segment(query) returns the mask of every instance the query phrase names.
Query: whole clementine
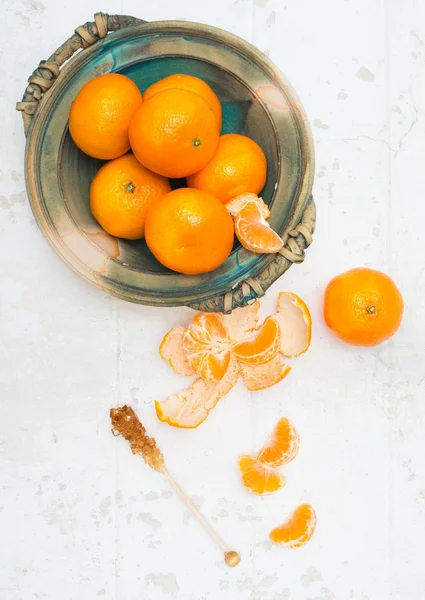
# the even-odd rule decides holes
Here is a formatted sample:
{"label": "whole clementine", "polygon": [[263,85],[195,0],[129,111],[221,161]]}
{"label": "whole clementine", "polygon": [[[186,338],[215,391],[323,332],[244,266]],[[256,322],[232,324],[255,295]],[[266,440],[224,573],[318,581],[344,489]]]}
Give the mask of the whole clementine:
{"label": "whole clementine", "polygon": [[135,112],[142,103],[142,96],[136,84],[130,79],[120,74],[111,73],[100,76],[90,81],[84,85],[71,105],[69,121],[69,127],[70,133],[76,145],[84,152],[93,157],[101,159],[114,159],[126,153],[130,148],[128,133],[129,124]]}
{"label": "whole clementine", "polygon": [[133,151],[138,160],[149,169],[166,177],[181,178],[194,173],[204,167],[211,158],[217,148],[219,137],[216,118],[210,106],[201,96],[190,91],[181,89],[168,89],[153,95],[142,104],[135,114],[131,122],[129,130],[130,143]]}
{"label": "whole clementine", "polygon": [[147,215],[145,234],[147,244],[151,251],[160,263],[172,270],[186,274],[198,274],[212,271],[223,263],[230,253],[233,245],[234,235],[233,221],[230,214],[220,201],[210,194],[199,190],[180,188],[167,194],[151,205]]}
{"label": "whole clementine", "polygon": [[221,131],[222,121],[222,110],[220,102],[217,96],[209,85],[204,81],[197,77],[185,74],[173,74],[151,85],[145,92],[143,96],[145,101],[146,100],[158,92],[169,89],[183,89],[194,92],[202,97],[209,105],[216,116],[219,132]]}
{"label": "whole clementine", "polygon": [[264,186],[267,173],[267,163],[264,153],[258,144],[248,137],[237,134],[225,134],[220,137],[218,148],[210,162],[201,170],[188,178],[188,186],[207,191],[219,198],[221,202],[226,203],[236,196],[246,193],[253,193],[258,194]]}
{"label": "whole clementine", "polygon": [[399,328],[403,313],[403,299],[401,294],[392,279],[382,272],[367,268],[355,268],[336,277],[329,283],[326,289],[324,299],[324,316],[327,326],[341,339],[353,345],[366,346],[376,345],[391,337]]}
{"label": "whole clementine", "polygon": [[129,153],[107,163],[98,171],[90,187],[90,207],[95,218],[106,232],[114,236],[133,240],[142,238],[144,234],[146,216],[149,205],[171,190],[170,182],[165,178],[150,171],[139,163],[133,154]]}

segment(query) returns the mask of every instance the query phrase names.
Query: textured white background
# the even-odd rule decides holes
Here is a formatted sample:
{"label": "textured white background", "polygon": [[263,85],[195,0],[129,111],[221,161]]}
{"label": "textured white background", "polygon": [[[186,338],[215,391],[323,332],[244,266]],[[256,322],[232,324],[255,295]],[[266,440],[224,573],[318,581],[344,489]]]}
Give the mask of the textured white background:
{"label": "textured white background", "polygon": [[[2,0],[0,48],[0,271],[1,275],[0,382],[0,596],[1,600],[95,600],[160,600],[167,597],[187,600],[421,600],[425,597],[425,434],[425,197],[425,8],[422,0],[220,0],[208,3],[198,0],[102,0]],[[151,404],[185,385],[158,356],[157,349],[162,336],[172,325],[188,322],[191,311],[140,307],[111,298],[76,278],[52,252],[37,229],[26,198],[23,171],[24,140],[20,115],[13,111],[32,69],[100,8],[103,12],[131,14],[148,20],[187,19],[223,27],[254,43],[277,63],[297,89],[311,120],[317,152],[315,195],[318,207],[318,229],[304,265],[295,267],[268,292],[263,311],[271,309],[279,290],[292,290],[307,300],[315,323],[311,351],[295,363],[290,377],[275,388],[250,395],[240,383],[197,431],[180,431],[158,423]],[[373,350],[343,346],[325,329],[321,316],[321,298],[326,281],[339,272],[359,264],[380,268],[394,277],[405,296],[406,312],[402,328],[392,341]],[[131,456],[125,443],[111,437],[107,409],[124,401],[135,406],[164,451],[169,466],[227,540],[244,558],[237,570],[226,569],[215,546],[173,496],[162,477]],[[299,457],[286,469],[288,488],[269,498],[253,498],[239,485],[235,462],[239,452],[256,450],[280,415],[292,418],[302,436]],[[269,529],[280,522],[302,497],[318,509],[317,535],[302,549],[286,552],[267,543]]]}

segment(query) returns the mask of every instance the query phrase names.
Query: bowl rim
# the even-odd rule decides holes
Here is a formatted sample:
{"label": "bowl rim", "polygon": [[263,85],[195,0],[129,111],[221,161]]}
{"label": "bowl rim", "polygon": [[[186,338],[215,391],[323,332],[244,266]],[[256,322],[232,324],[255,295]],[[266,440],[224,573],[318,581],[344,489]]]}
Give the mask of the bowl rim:
{"label": "bowl rim", "polygon": [[[302,151],[304,168],[288,224],[287,231],[293,229],[299,222],[304,209],[310,197],[314,178],[314,147],[312,135],[307,116],[298,96],[286,77],[266,55],[253,45],[234,34],[216,27],[189,21],[166,20],[143,23],[110,33],[107,37],[72,57],[61,70],[62,80],[69,81],[78,69],[90,62],[95,53],[99,52],[103,44],[128,38],[142,33],[191,33],[199,37],[212,38],[231,47],[251,60],[254,59],[283,89],[286,95],[293,100],[297,114],[296,123],[303,146]],[[99,288],[123,299],[143,304],[172,306],[189,304],[210,298],[212,293],[185,296],[184,302],[178,302],[178,294],[168,300],[156,299],[146,294],[141,296],[140,291],[136,286],[131,286],[105,278],[78,259],[63,242],[55,229],[51,220],[39,201],[42,195],[35,168],[35,157],[37,148],[43,133],[43,126],[49,114],[49,100],[54,94],[55,85],[42,98],[28,133],[25,157],[25,173],[29,199],[36,220],[46,239],[62,260],[78,274],[88,280]],[[256,262],[256,267],[250,271],[249,276],[255,276],[266,268],[274,258],[274,255],[261,255]],[[247,272],[243,271],[230,282],[232,290],[247,277]],[[223,289],[217,288],[214,292],[214,296],[229,292],[229,282],[225,281]]]}

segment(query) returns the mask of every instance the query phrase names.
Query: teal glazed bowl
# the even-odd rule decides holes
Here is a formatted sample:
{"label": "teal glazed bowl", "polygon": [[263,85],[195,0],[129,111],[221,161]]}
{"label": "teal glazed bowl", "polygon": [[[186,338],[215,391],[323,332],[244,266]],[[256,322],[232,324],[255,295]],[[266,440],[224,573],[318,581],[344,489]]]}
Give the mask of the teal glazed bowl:
{"label": "teal glazed bowl", "polygon": [[[298,98],[286,79],[265,55],[251,45],[230,33],[208,26],[188,22],[170,21],[147,23],[131,17],[98,13],[93,23],[86,23],[46,61],[42,61],[31,77],[22,101],[16,107],[22,111],[27,138],[26,155],[26,180],[29,199],[38,224],[50,244],[67,265],[91,283],[117,297],[137,303],[162,306],[187,305],[199,310],[228,312],[255,300],[293,263],[304,260],[304,249],[311,243],[315,222],[315,207],[311,197],[314,169],[314,149],[308,122]],[[68,132],[68,117],[71,104],[83,85],[94,77],[108,72],[119,72],[131,78],[143,92],[154,82],[173,73],[185,73],[202,78],[212,87],[221,100],[223,111],[223,133],[235,132],[249,136],[261,146],[267,156],[268,174],[262,197],[271,209],[270,225],[284,238],[284,248],[277,255],[256,255],[236,244],[226,262],[213,272],[195,276],[180,275],[167,269],[157,262],[143,241],[130,241],[114,238],[102,230],[92,215],[89,206],[89,186],[102,162],[87,156],[75,146]]]}

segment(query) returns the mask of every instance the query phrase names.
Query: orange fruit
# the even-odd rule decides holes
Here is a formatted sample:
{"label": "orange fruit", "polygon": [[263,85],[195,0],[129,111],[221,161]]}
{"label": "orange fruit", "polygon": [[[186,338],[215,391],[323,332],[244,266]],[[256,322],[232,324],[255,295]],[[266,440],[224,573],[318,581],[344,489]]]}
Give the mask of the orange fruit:
{"label": "orange fruit", "polygon": [[182,89],[193,92],[199,95],[208,103],[216,118],[219,132],[221,131],[222,121],[222,110],[220,102],[217,96],[209,85],[200,78],[185,74],[173,74],[151,85],[145,92],[143,96],[145,101],[158,92],[170,89]]}
{"label": "orange fruit", "polygon": [[209,382],[221,379],[224,375],[228,367],[230,358],[230,341],[227,337],[226,330],[219,315],[215,313],[198,313],[193,319],[188,329],[183,336],[183,349],[190,368],[197,372],[204,380]]}
{"label": "orange fruit", "polygon": [[392,279],[382,272],[367,268],[357,268],[346,272],[334,278],[327,286],[324,298],[324,315],[325,321],[329,328],[339,337],[350,344],[362,346],[372,346],[380,343],[391,337],[398,329],[401,323],[403,312],[403,299],[401,294]]}
{"label": "orange fruit", "polygon": [[203,191],[184,188],[180,188],[167,194],[151,205],[147,215],[145,235],[148,246],[158,261],[170,269],[184,274],[199,274],[214,270],[224,262],[230,253],[233,245],[234,233],[232,218],[224,206],[213,196]]}
{"label": "orange fruit", "polygon": [[238,360],[245,363],[256,364],[262,364],[267,362],[275,357],[279,350],[280,336],[280,330],[279,325],[273,317],[268,317],[258,331],[254,339],[236,344],[233,348],[233,353]]}
{"label": "orange fruit", "polygon": [[238,463],[241,479],[244,486],[251,492],[261,495],[271,494],[277,491],[285,485],[285,479],[283,475],[276,470],[262,463],[255,458],[247,455],[240,455]]}
{"label": "orange fruit", "polygon": [[193,174],[204,167],[212,157],[218,145],[219,135],[216,118],[208,103],[199,95],[185,89],[168,89],[151,96],[141,105],[134,115],[129,128],[129,136],[132,150],[140,162],[153,171],[167,177],[180,178]]}
{"label": "orange fruit", "polygon": [[90,189],[90,207],[95,218],[107,233],[117,237],[129,239],[141,239],[144,235],[146,217],[150,204],[158,201],[160,197],[169,192],[171,188],[168,180],[142,166],[133,155],[130,153],[104,164],[93,179]]}
{"label": "orange fruit", "polygon": [[270,214],[269,210],[262,200],[253,194],[248,194],[246,199],[240,197],[226,205],[229,211],[234,215],[235,233],[242,246],[254,253],[277,253],[283,246],[283,242],[279,235],[272,229],[266,219]]}
{"label": "orange fruit", "polygon": [[273,467],[281,466],[293,460],[298,452],[299,448],[299,435],[291,421],[286,418],[281,418],[277,423],[272,433],[263,447],[260,451],[257,457],[259,461]]}
{"label": "orange fruit", "polygon": [[241,194],[250,192],[258,194],[264,186],[266,181],[267,167],[266,157],[258,144],[248,137],[237,134],[227,134],[220,137],[217,150],[206,166],[188,178],[188,186],[211,192],[224,203]]}
{"label": "orange fruit", "polygon": [[262,364],[258,364],[240,363],[240,371],[244,381],[245,387],[250,391],[255,391],[265,389],[276,384],[287,376],[291,370],[291,368],[283,363],[278,353],[276,356],[267,362]]}
{"label": "orange fruit", "polygon": [[169,332],[166,335],[163,339],[159,349],[160,356],[169,363],[174,370],[179,373],[186,376],[195,375],[196,373],[190,366],[186,356],[183,351],[183,339],[184,335],[187,330],[180,326],[174,328]]}
{"label": "orange fruit", "polygon": [[110,73],[95,78],[84,85],[71,105],[69,120],[69,127],[70,133],[75,143],[82,151],[91,156],[100,159],[113,159],[123,155],[130,149],[128,130],[132,117],[142,103],[142,96],[136,84],[130,79],[120,74]]}
{"label": "orange fruit", "polygon": [[187,390],[171,396],[161,402],[155,401],[155,407],[158,419],[172,426],[183,428],[196,428],[207,418],[210,411],[216,406],[217,402],[233,388],[238,378],[239,370],[236,360],[232,357],[229,363],[228,369],[221,380],[209,383],[200,378],[195,381]]}
{"label": "orange fruit", "polygon": [[306,352],[310,345],[312,322],[309,310],[305,303],[295,294],[288,292],[281,292],[278,297],[277,306],[277,311],[274,317],[280,325],[280,352],[285,356],[291,358],[297,357]]}
{"label": "orange fruit", "polygon": [[296,548],[301,546],[311,539],[316,527],[316,515],[312,506],[308,504],[300,504],[290,516],[287,521],[272,530],[269,536],[272,542],[280,546],[288,548]]}

